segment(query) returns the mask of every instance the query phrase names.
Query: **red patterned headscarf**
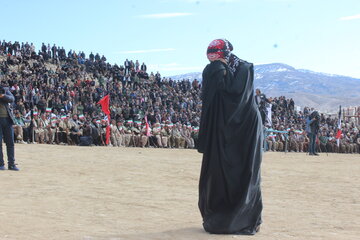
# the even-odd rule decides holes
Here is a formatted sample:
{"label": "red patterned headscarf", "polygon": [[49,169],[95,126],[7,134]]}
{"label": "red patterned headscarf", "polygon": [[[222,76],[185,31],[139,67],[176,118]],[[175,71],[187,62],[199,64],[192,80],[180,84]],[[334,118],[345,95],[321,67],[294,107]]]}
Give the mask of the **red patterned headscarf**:
{"label": "red patterned headscarf", "polygon": [[232,45],[228,40],[224,39],[215,39],[217,40],[213,40],[209,45],[207,49],[207,57],[210,61],[214,61],[222,58],[223,59],[228,59],[229,55],[230,57],[230,53],[233,49],[233,47]]}

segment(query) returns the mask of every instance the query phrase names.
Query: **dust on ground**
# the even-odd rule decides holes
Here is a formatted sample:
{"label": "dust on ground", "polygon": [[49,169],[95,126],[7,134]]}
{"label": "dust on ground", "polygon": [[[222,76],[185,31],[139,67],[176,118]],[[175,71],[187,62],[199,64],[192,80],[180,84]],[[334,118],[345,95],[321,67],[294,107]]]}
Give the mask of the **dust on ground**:
{"label": "dust on ground", "polygon": [[337,239],[359,239],[360,231],[360,155],[323,154],[319,157],[309,156],[304,153],[264,153],[262,168],[262,189],[264,206],[263,217],[264,222],[259,233],[255,236],[211,235],[203,231],[201,217],[197,206],[198,194],[198,181],[202,155],[193,150],[96,147],[84,147],[45,145],[16,145],[16,158],[21,172],[0,171],[0,239],[33,240],[62,239],[100,240],[107,239],[126,239],[135,240],[148,239],[165,240],[169,239],[182,240],[197,239],[201,240],[216,239],[269,239],[274,240],[303,239]]}

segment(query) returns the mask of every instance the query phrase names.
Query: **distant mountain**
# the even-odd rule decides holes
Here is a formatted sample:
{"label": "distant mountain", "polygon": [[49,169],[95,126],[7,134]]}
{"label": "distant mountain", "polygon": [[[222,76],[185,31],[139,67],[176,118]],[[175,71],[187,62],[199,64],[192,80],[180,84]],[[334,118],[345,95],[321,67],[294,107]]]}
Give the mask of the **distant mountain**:
{"label": "distant mountain", "polygon": [[[280,63],[274,63],[272,64],[255,65],[255,88],[258,88],[269,97],[285,96],[289,98],[292,97],[297,105],[301,107],[310,106],[325,112],[335,112],[339,105],[348,106],[360,106],[360,79],[337,75],[316,72],[303,69],[295,69],[294,67]],[[171,77],[171,78],[176,80],[183,79],[188,79],[192,80],[196,78],[201,81],[201,73],[190,73]]]}
{"label": "distant mountain", "polygon": [[202,79],[202,73],[200,72],[191,72],[193,73],[179,74],[181,75],[170,76],[171,79],[175,80],[190,79],[188,80],[192,81],[196,79],[201,81]]}

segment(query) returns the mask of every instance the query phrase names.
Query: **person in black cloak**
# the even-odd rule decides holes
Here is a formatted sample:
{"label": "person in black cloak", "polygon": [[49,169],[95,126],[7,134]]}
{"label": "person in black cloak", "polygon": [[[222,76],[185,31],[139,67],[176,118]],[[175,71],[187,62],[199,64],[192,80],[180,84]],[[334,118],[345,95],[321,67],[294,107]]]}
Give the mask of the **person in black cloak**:
{"label": "person in black cloak", "polygon": [[261,222],[262,200],[260,185],[260,167],[262,159],[262,146],[263,134],[261,118],[258,108],[255,102],[253,84],[254,75],[253,64],[247,62],[240,59],[230,52],[234,49],[230,42],[224,39],[217,39],[211,42],[207,50],[207,56],[210,62],[203,71],[202,102],[202,110],[200,123],[198,151],[203,154],[199,185],[199,207],[203,220],[203,226],[206,232],[217,234],[241,234],[252,235],[259,231]]}

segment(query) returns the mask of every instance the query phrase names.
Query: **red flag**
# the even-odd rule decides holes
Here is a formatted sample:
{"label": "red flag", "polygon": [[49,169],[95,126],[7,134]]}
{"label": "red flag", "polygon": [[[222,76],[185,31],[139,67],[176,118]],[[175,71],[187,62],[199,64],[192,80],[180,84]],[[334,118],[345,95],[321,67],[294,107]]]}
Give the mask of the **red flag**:
{"label": "red flag", "polygon": [[108,145],[110,140],[110,110],[109,108],[110,104],[110,100],[109,95],[107,95],[101,99],[101,100],[97,103],[101,105],[102,109],[102,110],[107,116],[108,124],[106,128],[106,145]]}
{"label": "red flag", "polygon": [[147,116],[145,116],[146,131],[146,136],[150,136],[151,134],[150,135],[150,130],[149,125],[147,120]]}
{"label": "red flag", "polygon": [[110,111],[109,108],[110,104],[110,100],[109,95],[107,95],[101,99],[101,100],[97,103],[101,105],[102,109],[102,110],[106,115],[110,115]]}
{"label": "red flag", "polygon": [[106,128],[106,145],[110,144],[109,143],[110,137],[110,133],[111,129],[109,124]]}
{"label": "red flag", "polygon": [[342,134],[341,125],[341,119],[342,115],[341,112],[342,114],[341,109],[341,104],[339,108],[338,119],[338,128],[336,136],[337,141],[337,145],[339,148],[340,144],[340,139]]}
{"label": "red flag", "polygon": [[341,109],[341,105],[339,108],[338,119],[338,123],[337,130],[336,139],[340,139],[342,133],[341,126],[341,120],[342,116],[341,112],[342,114]]}
{"label": "red flag", "polygon": [[341,129],[338,129],[336,136],[336,139],[340,139],[342,133]]}

